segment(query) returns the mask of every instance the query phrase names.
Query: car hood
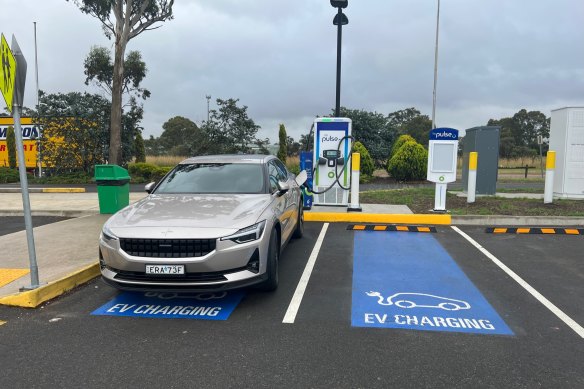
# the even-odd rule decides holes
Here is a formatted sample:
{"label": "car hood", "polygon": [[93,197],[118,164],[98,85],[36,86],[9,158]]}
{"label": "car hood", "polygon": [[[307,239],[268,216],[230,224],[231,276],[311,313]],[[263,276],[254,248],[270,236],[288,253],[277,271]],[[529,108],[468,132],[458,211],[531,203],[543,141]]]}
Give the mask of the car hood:
{"label": "car hood", "polygon": [[106,223],[108,228],[119,237],[168,238],[181,238],[195,234],[201,237],[215,237],[228,235],[242,228],[255,224],[263,212],[271,202],[271,196],[267,194],[215,195],[153,194],[114,214]]}

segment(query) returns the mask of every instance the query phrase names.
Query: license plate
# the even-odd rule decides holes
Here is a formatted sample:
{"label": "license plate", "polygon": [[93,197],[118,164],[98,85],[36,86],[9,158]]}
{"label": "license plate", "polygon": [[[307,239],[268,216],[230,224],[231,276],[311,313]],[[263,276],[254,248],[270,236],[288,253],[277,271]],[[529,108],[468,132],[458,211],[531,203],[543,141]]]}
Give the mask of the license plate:
{"label": "license plate", "polygon": [[185,274],[184,265],[146,265],[146,274],[174,275]]}

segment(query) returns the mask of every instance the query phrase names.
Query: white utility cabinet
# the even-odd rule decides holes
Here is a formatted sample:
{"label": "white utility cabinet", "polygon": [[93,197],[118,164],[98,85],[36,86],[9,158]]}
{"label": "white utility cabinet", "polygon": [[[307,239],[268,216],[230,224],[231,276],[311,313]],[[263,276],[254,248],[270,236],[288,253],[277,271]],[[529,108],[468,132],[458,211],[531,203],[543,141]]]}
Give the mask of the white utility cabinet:
{"label": "white utility cabinet", "polygon": [[556,152],[556,165],[554,183],[553,188],[554,196],[564,198],[584,199],[584,107],[568,107],[559,109],[552,110],[551,117],[549,150]]}

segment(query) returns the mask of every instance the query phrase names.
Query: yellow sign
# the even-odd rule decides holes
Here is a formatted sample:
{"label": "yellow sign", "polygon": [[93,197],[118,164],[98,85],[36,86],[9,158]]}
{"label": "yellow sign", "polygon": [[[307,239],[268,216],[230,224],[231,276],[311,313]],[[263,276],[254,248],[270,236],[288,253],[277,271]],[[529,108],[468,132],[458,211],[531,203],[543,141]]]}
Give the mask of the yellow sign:
{"label": "yellow sign", "polygon": [[[23,139],[23,145],[26,168],[33,168],[37,166],[38,146],[38,141],[36,140],[39,136],[38,130],[38,126],[33,123],[33,119],[29,117],[23,117],[21,120]],[[14,122],[12,117],[0,117],[0,167],[9,166],[8,159],[8,151],[6,139],[7,130],[8,126],[14,126]],[[43,167],[46,167],[46,163],[43,163]]]}
{"label": "yellow sign", "polygon": [[7,105],[9,111],[12,112],[12,105],[14,93],[16,69],[16,61],[13,55],[3,34],[1,35],[0,58],[0,90]]}

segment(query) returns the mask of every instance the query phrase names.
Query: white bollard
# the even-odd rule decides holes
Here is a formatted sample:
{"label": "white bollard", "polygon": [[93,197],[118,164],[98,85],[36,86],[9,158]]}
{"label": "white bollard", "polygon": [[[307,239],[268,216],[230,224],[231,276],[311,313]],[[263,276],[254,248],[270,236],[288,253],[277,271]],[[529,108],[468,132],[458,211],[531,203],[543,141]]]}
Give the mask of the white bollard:
{"label": "white bollard", "polygon": [[359,198],[359,188],[360,166],[360,153],[353,153],[351,159],[351,191],[350,196],[351,200],[347,212],[361,212],[362,208],[360,207]]}
{"label": "white bollard", "polygon": [[467,203],[475,203],[476,191],[477,166],[478,162],[478,152],[470,152],[469,157],[468,183],[467,194]]}
{"label": "white bollard", "polygon": [[552,203],[553,199],[553,188],[555,167],[556,151],[548,151],[546,158],[546,172],[545,179],[544,200],[544,204]]}

